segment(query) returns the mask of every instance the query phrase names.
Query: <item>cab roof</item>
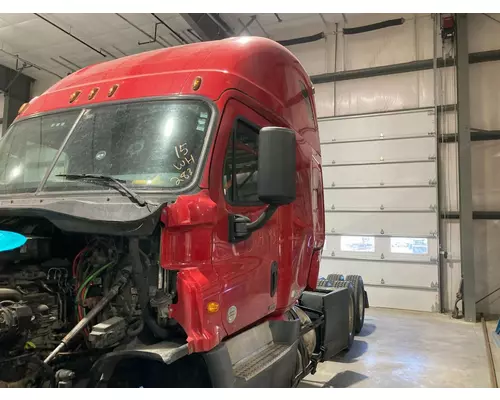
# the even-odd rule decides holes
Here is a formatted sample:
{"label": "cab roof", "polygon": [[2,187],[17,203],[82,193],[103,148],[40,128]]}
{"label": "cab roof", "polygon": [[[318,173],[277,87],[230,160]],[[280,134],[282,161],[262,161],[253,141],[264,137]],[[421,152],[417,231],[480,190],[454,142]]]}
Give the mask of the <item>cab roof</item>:
{"label": "cab roof", "polygon": [[[150,51],[117,59],[86,67],[62,79],[40,96],[32,100],[18,117],[19,118],[39,113],[112,101],[162,96],[185,95],[200,95],[216,101],[226,89],[235,89],[243,91],[274,111],[283,110],[292,97],[296,95],[289,86],[290,76],[295,75],[312,92],[312,87],[308,75],[294,55],[283,46],[271,40],[258,37],[239,37],[210,42],[204,42]],[[196,91],[193,85],[193,81],[199,77],[203,83]],[[79,94],[74,101],[70,103],[70,97]],[[91,98],[90,93],[96,89],[97,93]],[[116,91],[110,95],[111,91],[115,85]]]}

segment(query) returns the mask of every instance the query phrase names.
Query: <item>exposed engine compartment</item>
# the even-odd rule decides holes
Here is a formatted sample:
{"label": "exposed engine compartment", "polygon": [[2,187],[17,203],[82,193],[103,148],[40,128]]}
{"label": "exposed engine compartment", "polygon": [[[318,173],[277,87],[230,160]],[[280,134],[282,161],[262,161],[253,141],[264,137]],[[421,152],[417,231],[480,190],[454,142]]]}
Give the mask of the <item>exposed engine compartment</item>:
{"label": "exposed engine compartment", "polygon": [[90,235],[62,232],[45,219],[9,218],[0,221],[0,229],[20,233],[28,238],[26,244],[14,251],[0,252],[0,387],[29,387],[72,386],[75,380],[84,376],[94,361],[104,354],[140,341],[150,343],[184,333],[169,316],[169,307],[175,300],[175,271],[165,271],[158,265],[159,233],[142,241],[136,238]]}

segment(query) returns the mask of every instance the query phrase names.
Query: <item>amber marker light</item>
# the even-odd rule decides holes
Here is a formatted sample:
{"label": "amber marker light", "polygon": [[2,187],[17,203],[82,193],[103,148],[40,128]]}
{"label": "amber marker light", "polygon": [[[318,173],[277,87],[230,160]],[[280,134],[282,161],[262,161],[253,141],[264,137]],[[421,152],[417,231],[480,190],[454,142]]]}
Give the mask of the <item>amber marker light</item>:
{"label": "amber marker light", "polygon": [[196,77],[193,82],[192,87],[193,90],[196,91],[200,88],[202,81],[201,77]]}
{"label": "amber marker light", "polygon": [[120,85],[116,84],[114,85],[109,89],[108,93],[108,97],[112,97],[115,93],[117,90],[119,86]]}
{"label": "amber marker light", "polygon": [[207,311],[210,313],[214,313],[218,312],[219,308],[219,303],[215,302],[209,302],[207,305]]}
{"label": "amber marker light", "polygon": [[26,103],[25,103],[20,107],[18,111],[18,115],[25,111],[29,104],[27,101]]}
{"label": "amber marker light", "polygon": [[88,96],[88,100],[90,100],[94,99],[97,94],[99,90],[99,88],[93,88],[90,92]]}
{"label": "amber marker light", "polygon": [[80,95],[81,93],[82,92],[78,90],[74,92],[73,92],[70,97],[69,99],[69,103],[71,103],[75,102]]}

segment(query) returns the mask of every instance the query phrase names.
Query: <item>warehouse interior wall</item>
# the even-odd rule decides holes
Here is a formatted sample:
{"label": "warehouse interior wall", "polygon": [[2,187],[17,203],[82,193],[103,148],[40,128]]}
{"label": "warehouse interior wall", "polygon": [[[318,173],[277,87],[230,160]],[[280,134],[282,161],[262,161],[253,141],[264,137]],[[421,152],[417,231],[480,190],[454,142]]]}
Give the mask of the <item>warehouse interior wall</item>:
{"label": "warehouse interior wall", "polygon": [[[347,22],[325,26],[326,38],[320,41],[288,47],[302,63],[310,75],[377,67],[433,58],[435,51],[437,57],[449,58],[454,56],[454,47],[448,44],[443,47],[439,31],[431,14],[346,14]],[[439,110],[443,105],[455,105],[457,93],[455,67],[449,66],[437,70],[436,77],[433,70],[428,70],[318,84],[315,85],[318,117],[325,117],[439,106],[438,134],[457,134],[456,113],[453,108]],[[500,130],[500,115],[498,108],[500,93],[500,82],[498,78],[500,61],[470,64],[470,106],[471,136],[477,130]],[[497,177],[500,164],[500,142],[494,141],[472,142],[472,158],[473,204],[476,211],[500,211],[500,182]],[[480,299],[500,286],[500,267],[496,264],[500,257],[500,222],[495,220],[474,220],[475,254],[476,298]],[[443,219],[441,226],[441,237],[443,249],[448,255],[447,260],[441,265],[444,309],[448,311],[453,308],[461,277],[459,220]],[[440,208],[444,214],[458,211],[458,147],[456,143],[440,143]],[[500,49],[500,24],[482,14],[468,14],[469,53]],[[396,18],[405,18],[402,25],[354,35],[344,35],[341,30],[345,27],[356,27]],[[492,315],[500,314],[500,291],[477,304],[477,311]],[[294,37],[318,34],[319,27],[305,27],[296,26],[293,30]],[[283,32],[283,38],[290,37],[291,32]],[[498,15],[492,14],[494,18],[500,19]]]}

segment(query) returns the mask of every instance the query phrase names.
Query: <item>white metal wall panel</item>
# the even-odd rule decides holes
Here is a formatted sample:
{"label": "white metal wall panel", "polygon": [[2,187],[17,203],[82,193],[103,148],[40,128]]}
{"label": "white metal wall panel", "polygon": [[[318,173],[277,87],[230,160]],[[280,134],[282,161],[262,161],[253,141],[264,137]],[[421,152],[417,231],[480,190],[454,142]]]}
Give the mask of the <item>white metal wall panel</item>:
{"label": "white metal wall panel", "polygon": [[325,276],[332,273],[363,275],[371,305],[376,306],[427,311],[440,311],[437,304],[439,297],[438,250],[438,226],[435,116],[432,109],[423,110],[320,119],[319,126],[322,149],[325,195],[326,229],[327,237],[322,259],[320,275]]}
{"label": "white metal wall panel", "polygon": [[438,293],[434,291],[411,289],[404,289],[389,287],[375,287],[368,285],[366,289],[369,293],[370,306],[402,309],[416,311],[424,311],[439,312],[439,297]]}
{"label": "white metal wall panel", "polygon": [[379,162],[404,161],[420,161],[424,162],[435,157],[435,137],[426,140],[420,139],[406,139],[403,146],[400,141],[383,140],[372,142],[363,142],[341,143],[336,144],[334,151],[329,150],[323,155],[323,159],[328,163],[342,164],[347,163]]}
{"label": "white metal wall panel", "polygon": [[[340,267],[345,274],[361,275],[366,283],[376,287],[379,285],[385,285],[397,287],[403,290],[407,288],[414,290],[411,286],[418,287],[422,287],[429,286],[426,290],[436,292],[438,288],[435,288],[438,280],[434,279],[429,280],[428,275],[432,275],[432,270],[427,273],[422,273],[422,271],[435,269],[432,265],[404,263],[390,263],[381,261],[367,262],[352,260],[338,260],[334,258],[326,258],[322,267],[321,276],[326,277],[330,273],[335,273]],[[405,273],[404,278],[401,273],[402,269]],[[407,281],[411,281],[414,285],[409,285]]]}
{"label": "white metal wall panel", "polygon": [[315,92],[314,97],[316,106],[316,110],[318,118],[334,116],[335,112],[334,97],[334,93],[335,93],[333,84],[319,84],[315,86]]}
{"label": "white metal wall panel", "polygon": [[[498,104],[500,97],[500,81],[498,78],[498,73],[500,66],[500,60],[493,62],[470,64],[470,76],[469,80],[470,84],[470,123],[471,129],[496,130],[500,129],[500,114],[498,111]],[[499,43],[496,48],[500,47]]]}
{"label": "white metal wall panel", "polygon": [[[429,132],[435,132],[435,127],[433,122],[428,116],[428,112],[412,112],[413,126],[408,126],[408,114],[396,113],[390,113],[383,116],[371,115],[369,121],[377,120],[373,127],[367,126],[365,118],[353,117],[348,117],[341,119],[322,119],[319,127],[322,143],[333,141],[364,139],[379,139],[381,134],[386,139],[397,137],[405,137],[417,135],[428,135]],[[390,114],[391,118],[387,118]]]}
{"label": "white metal wall panel", "polygon": [[[353,188],[349,190],[349,186],[338,186],[329,188],[325,188],[325,207],[328,209],[333,206],[337,209],[349,209],[350,207],[356,209],[371,209],[376,205],[389,209],[408,209],[408,208],[425,210],[436,203],[436,197],[435,187],[428,185],[424,188],[425,181],[423,185],[414,187],[398,187],[391,182],[382,186],[378,184],[379,187],[367,185],[361,188]],[[368,188],[370,191],[370,196],[365,196]]]}
{"label": "white metal wall panel", "polygon": [[[339,44],[337,70],[350,69],[359,69],[406,62],[433,57],[433,44],[432,40],[433,32],[432,25],[433,21],[430,14],[346,14],[348,21],[347,27],[361,26],[395,18],[405,18],[405,23],[399,26],[373,31],[366,35],[339,35],[338,46]],[[438,57],[442,49],[438,48]],[[339,28],[345,27],[341,22]]]}
{"label": "white metal wall panel", "polygon": [[417,72],[410,72],[391,75],[381,76],[351,80],[340,81],[336,83],[336,96],[335,100],[336,104],[337,115],[342,115],[405,109],[418,107],[418,101]]}
{"label": "white metal wall panel", "polygon": [[[497,141],[477,141],[471,143],[472,168],[472,180],[473,208],[477,211],[494,211],[498,210],[500,203],[500,182],[498,178],[498,172],[500,168],[500,143]],[[442,191],[442,209],[448,211],[458,211],[458,148],[457,143],[443,143],[440,148],[441,168],[441,173],[442,179],[446,184]]]}
{"label": "white metal wall panel", "polygon": [[[368,35],[345,35],[345,40],[341,43],[345,44],[346,64],[346,70],[351,70],[393,64],[402,63],[415,60],[416,56],[415,44],[415,26],[413,20],[402,25],[373,31]],[[370,19],[373,21],[380,21],[380,17],[375,15]],[[364,16],[360,15],[357,20],[369,20]],[[411,18],[415,16],[410,14],[405,16]],[[354,22],[350,21],[351,26],[356,26]]]}
{"label": "white metal wall panel", "polygon": [[472,13],[468,15],[468,44],[470,53],[484,51],[500,49],[500,24],[493,19],[500,19],[500,14],[491,13],[489,14],[492,18],[480,13]]}
{"label": "white metal wall panel", "polygon": [[324,74],[328,70],[327,66],[328,62],[327,53],[327,45],[329,45],[327,38],[310,43],[290,46],[290,49],[299,60],[306,71],[310,75]]}
{"label": "white metal wall panel", "polygon": [[[389,164],[379,163],[371,166],[369,175],[363,174],[363,172],[367,167],[363,165],[345,166],[337,166],[330,168],[325,165],[323,171],[324,187],[330,187],[333,182],[336,186],[351,185],[361,185],[386,183],[399,184],[397,185],[424,183],[436,178],[435,167],[434,163],[431,162],[427,163],[410,163],[398,165],[395,169],[393,164]],[[323,150],[328,152],[328,148]]]}
{"label": "white metal wall panel", "polygon": [[402,235],[408,233],[409,236],[421,235],[436,231],[437,223],[434,212],[418,213],[408,213],[368,212],[349,213],[347,212],[332,212],[332,210],[326,210],[326,232],[335,232],[347,235],[352,234],[364,235],[365,234],[375,234],[383,231],[388,234],[393,234]]}
{"label": "white metal wall panel", "polygon": [[[497,211],[500,207],[500,181],[498,176],[500,169],[500,141],[487,141],[483,142],[472,142],[472,182],[473,204],[473,209],[477,211]],[[495,281],[500,282],[500,279]]]}
{"label": "white metal wall panel", "polygon": [[[364,113],[383,112],[394,110],[428,107],[434,106],[434,75],[432,70],[413,72],[341,81],[332,84],[326,83],[315,85],[316,92],[315,96],[318,117],[326,117]],[[437,104],[451,104],[456,103],[455,72],[453,67],[439,68],[439,86]],[[321,63],[319,59],[314,63]]]}

